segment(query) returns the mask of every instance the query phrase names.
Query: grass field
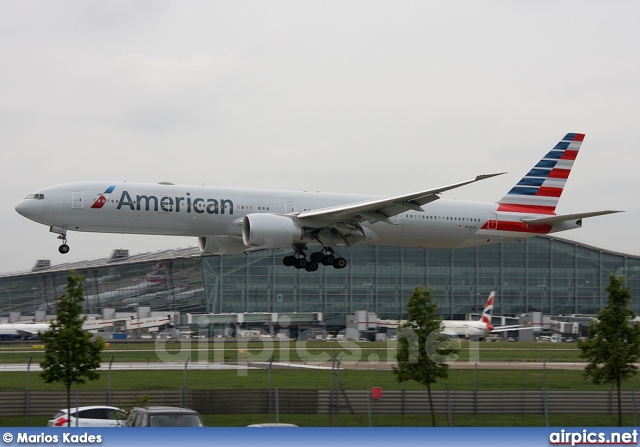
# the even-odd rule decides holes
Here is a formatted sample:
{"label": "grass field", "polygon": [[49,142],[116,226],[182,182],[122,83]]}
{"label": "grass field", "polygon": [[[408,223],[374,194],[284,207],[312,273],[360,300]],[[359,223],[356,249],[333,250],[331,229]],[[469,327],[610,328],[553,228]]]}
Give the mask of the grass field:
{"label": "grass field", "polygon": [[[451,369],[448,379],[438,381],[432,388],[438,390],[472,390],[476,389],[483,390],[542,390],[545,374],[542,370],[461,370]],[[188,389],[268,389],[268,370],[249,370],[246,377],[233,370],[190,370],[188,374]],[[118,390],[181,389],[185,372],[181,370],[112,371],[111,380],[112,389]],[[272,373],[272,386],[284,389],[330,389],[331,370],[297,369],[275,369]],[[345,389],[356,390],[364,390],[373,387],[382,387],[387,390],[399,390],[403,388],[396,380],[392,370],[344,370],[340,372],[341,381]],[[597,386],[583,379],[581,371],[557,370],[546,370],[546,377],[546,390],[608,390],[608,386]],[[25,390],[27,378],[27,372],[1,372],[0,391]],[[45,384],[39,377],[37,372],[31,372],[30,390],[63,390],[59,384]],[[88,382],[78,389],[97,390],[107,390],[108,374],[102,371],[99,380]],[[624,383],[623,390],[640,389],[640,375]],[[414,382],[407,382],[406,390],[424,390],[424,387]]]}
{"label": "grass field", "polygon": [[[332,355],[341,355],[344,362],[360,360],[366,369],[366,359],[394,361],[395,345],[388,343],[363,343],[311,342],[299,344],[285,342],[268,344],[259,342],[217,342],[185,340],[159,343],[113,343],[103,351],[103,361],[126,362],[187,361],[248,362],[266,361],[273,355],[275,362],[324,362],[330,367]],[[460,362],[468,362],[470,355],[480,361],[529,362],[580,362],[579,351],[575,343],[461,343]],[[538,369],[522,370],[464,370],[450,369],[449,379],[438,381],[434,389],[451,390],[542,390],[544,372]],[[250,370],[246,376],[234,371],[213,371],[189,370],[188,375],[189,389],[261,389],[267,387],[267,370]],[[112,371],[112,388],[128,390],[163,389],[177,389],[182,386],[184,372],[180,370]],[[273,386],[293,389],[329,389],[331,372],[327,370],[295,370],[275,369],[272,374]],[[366,389],[372,386],[381,386],[388,390],[401,389],[392,372],[384,369],[342,370],[341,377],[345,389]],[[582,371],[546,370],[546,390],[605,390],[582,379]],[[0,363],[27,362],[30,357],[35,365],[43,358],[43,350],[30,344],[0,345]],[[22,390],[26,383],[26,372],[1,372],[0,390]],[[46,385],[32,371],[31,390],[62,389],[56,385]],[[106,389],[108,373],[102,372],[100,380],[82,385],[88,389]],[[636,377],[624,384],[626,389],[639,389],[640,377]],[[407,384],[407,389],[422,389],[418,384]]]}
{"label": "grass field", "polygon": [[[379,342],[362,343],[348,342],[273,342],[269,340],[262,342],[232,342],[219,340],[214,342],[203,340],[164,341],[157,343],[111,343],[103,352],[103,360],[107,361],[113,356],[115,362],[148,361],[171,361],[184,362],[188,357],[193,361],[227,362],[248,361],[267,361],[272,355],[275,362],[325,362],[330,363],[332,356],[342,355],[343,361],[365,361],[369,359],[384,362],[395,360],[396,346],[394,342],[383,343]],[[460,342],[459,361],[477,360],[482,361],[514,361],[541,362],[545,359],[549,362],[580,362],[579,351],[575,343],[480,343]],[[33,362],[40,362],[43,357],[43,349],[36,342],[27,344],[0,344],[0,363],[27,363],[31,357]]]}

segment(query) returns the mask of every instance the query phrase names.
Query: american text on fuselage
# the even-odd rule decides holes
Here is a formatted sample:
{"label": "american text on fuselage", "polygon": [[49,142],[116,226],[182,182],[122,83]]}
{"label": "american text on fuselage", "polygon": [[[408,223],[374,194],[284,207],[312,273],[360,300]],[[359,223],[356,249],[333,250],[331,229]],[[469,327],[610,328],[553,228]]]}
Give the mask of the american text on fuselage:
{"label": "american text on fuselage", "polygon": [[228,199],[217,200],[212,198],[192,198],[188,191],[184,196],[173,197],[165,195],[161,196],[151,195],[136,195],[134,201],[128,191],[124,190],[118,203],[117,208],[119,210],[124,207],[134,211],[143,211],[182,212],[191,213],[192,211],[199,214],[225,214],[225,209],[229,211],[229,214],[233,214],[233,202]]}

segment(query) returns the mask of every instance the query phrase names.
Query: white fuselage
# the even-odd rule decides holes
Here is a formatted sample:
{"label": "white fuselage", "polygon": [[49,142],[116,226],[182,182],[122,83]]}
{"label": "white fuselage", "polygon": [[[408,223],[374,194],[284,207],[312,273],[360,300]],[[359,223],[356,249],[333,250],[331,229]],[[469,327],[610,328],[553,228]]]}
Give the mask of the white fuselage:
{"label": "white fuselage", "polygon": [[0,325],[0,336],[14,336],[17,338],[29,338],[35,336],[40,332],[46,332],[50,327],[48,323],[5,323]]}
{"label": "white fuselage", "polygon": [[444,334],[454,334],[461,337],[484,337],[490,330],[488,329],[486,324],[481,321],[453,320],[443,320]]}
{"label": "white fuselage", "polygon": [[[104,182],[76,182],[44,188],[19,203],[15,209],[25,217],[59,230],[91,232],[242,238],[242,219],[249,214],[272,214],[295,217],[298,212],[366,201],[376,197],[363,195],[176,185]],[[409,211],[390,218],[388,222],[362,223],[367,230],[366,238],[358,243],[403,246],[453,248],[489,244],[567,229],[566,225],[527,225],[521,222],[522,213],[499,212],[497,203],[439,199],[422,206],[423,211]]]}

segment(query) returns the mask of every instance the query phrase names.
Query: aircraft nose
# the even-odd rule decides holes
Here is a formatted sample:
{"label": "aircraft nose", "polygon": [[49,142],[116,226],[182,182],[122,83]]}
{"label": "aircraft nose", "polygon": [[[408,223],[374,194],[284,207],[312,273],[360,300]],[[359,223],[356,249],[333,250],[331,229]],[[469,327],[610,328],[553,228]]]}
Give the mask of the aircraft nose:
{"label": "aircraft nose", "polygon": [[16,213],[17,212],[21,215],[26,217],[26,209],[27,207],[25,202],[24,200],[20,202],[15,206]]}

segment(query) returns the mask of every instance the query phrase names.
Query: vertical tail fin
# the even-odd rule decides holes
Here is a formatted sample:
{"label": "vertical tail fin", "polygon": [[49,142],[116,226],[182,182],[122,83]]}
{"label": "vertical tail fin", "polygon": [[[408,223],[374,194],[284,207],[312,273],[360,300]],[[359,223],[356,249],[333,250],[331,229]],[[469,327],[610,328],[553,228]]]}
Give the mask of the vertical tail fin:
{"label": "vertical tail fin", "polygon": [[534,166],[498,203],[500,211],[531,212],[546,214],[554,214],[558,202],[585,135],[578,133],[568,133],[557,145]]}
{"label": "vertical tail fin", "polygon": [[491,320],[494,304],[495,291],[492,291],[489,296],[482,314],[481,321],[486,324],[487,331],[492,331],[494,328],[492,324],[491,325]]}

